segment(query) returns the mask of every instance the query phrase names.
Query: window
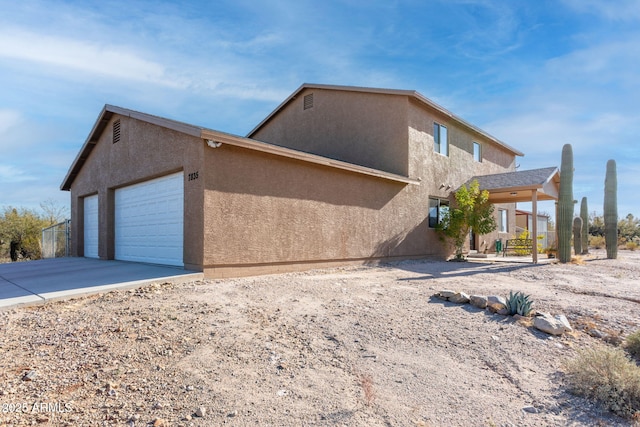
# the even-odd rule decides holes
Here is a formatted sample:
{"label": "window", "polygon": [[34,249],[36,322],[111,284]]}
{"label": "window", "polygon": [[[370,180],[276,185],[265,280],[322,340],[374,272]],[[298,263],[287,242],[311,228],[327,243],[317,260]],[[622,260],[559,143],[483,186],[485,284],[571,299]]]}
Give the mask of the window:
{"label": "window", "polygon": [[442,221],[443,217],[449,208],[449,201],[441,199],[433,198],[429,198],[429,227],[434,228]]}
{"label": "window", "polygon": [[437,123],[434,123],[434,151],[445,156],[448,156],[449,152],[448,148],[448,144],[447,129],[446,127]]}
{"label": "window", "polygon": [[473,143],[473,152],[474,160],[477,162],[482,162],[482,154],[481,147],[480,143],[474,142]]}
{"label": "window", "polygon": [[504,209],[499,209],[498,212],[498,228],[499,232],[506,233],[508,232],[508,211]]}

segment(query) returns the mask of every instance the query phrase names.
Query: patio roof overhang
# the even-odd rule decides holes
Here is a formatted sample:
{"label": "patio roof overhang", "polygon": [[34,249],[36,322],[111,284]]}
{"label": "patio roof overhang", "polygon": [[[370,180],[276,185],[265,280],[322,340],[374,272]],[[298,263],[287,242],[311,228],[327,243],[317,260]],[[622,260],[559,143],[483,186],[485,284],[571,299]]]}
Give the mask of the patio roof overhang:
{"label": "patio roof overhang", "polygon": [[559,171],[557,167],[544,168],[531,170],[510,172],[498,174],[478,176],[473,177],[469,181],[477,180],[480,186],[480,189],[489,191],[489,200],[493,203],[504,203],[527,202],[547,200],[557,200],[559,195],[560,175]]}
{"label": "patio roof overhang", "polygon": [[550,190],[557,190],[555,189],[546,189],[543,187],[534,187],[530,188],[518,187],[508,187],[506,188],[489,190],[489,200],[494,203],[531,202],[534,196],[535,191],[538,201],[547,200],[558,200],[558,193]]}
{"label": "patio roof overhang", "polygon": [[[489,193],[489,201],[494,204],[501,203],[532,202],[532,212],[537,212],[537,202],[544,200],[558,200],[560,183],[560,173],[557,167],[544,168],[524,171],[519,171],[497,174],[472,177],[469,183],[477,179],[481,190],[487,190]],[[537,221],[532,221],[532,236],[537,236]],[[532,254],[534,264],[538,263],[537,251],[533,251]]]}

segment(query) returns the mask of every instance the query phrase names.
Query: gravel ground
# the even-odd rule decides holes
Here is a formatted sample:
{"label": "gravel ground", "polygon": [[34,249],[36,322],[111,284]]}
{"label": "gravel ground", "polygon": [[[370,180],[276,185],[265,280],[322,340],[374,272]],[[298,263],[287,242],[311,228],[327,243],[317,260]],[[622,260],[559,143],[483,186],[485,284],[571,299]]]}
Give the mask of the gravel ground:
{"label": "gravel ground", "polygon": [[[591,254],[581,264],[452,263],[429,261],[410,261],[375,267],[352,267],[237,279],[203,281],[179,285],[163,284],[0,312],[0,425],[103,426],[263,426],[533,426],[632,425],[567,392],[563,379],[562,362],[576,356],[576,350],[605,342],[616,344],[640,327],[640,253],[621,251],[618,260],[605,260],[602,251]],[[531,294],[538,310],[566,314],[576,330],[561,337],[551,337],[511,318],[433,298],[440,289],[461,290],[471,294],[506,295],[512,290]]]}

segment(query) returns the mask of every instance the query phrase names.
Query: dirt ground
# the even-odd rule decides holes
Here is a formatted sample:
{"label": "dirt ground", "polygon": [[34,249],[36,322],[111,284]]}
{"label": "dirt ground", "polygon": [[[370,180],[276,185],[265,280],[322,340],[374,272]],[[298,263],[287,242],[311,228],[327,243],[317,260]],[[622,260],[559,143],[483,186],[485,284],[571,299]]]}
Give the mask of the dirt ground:
{"label": "dirt ground", "polygon": [[[598,251],[584,258],[582,265],[415,261],[408,261],[374,267],[351,267],[248,278],[205,281],[179,285],[163,284],[0,312],[0,425],[105,426],[246,426],[533,426],[632,425],[567,392],[561,366],[581,348],[618,341],[640,328],[640,253],[621,251],[618,260],[608,260]],[[461,290],[471,294],[506,296],[511,290],[530,294],[538,310],[567,315],[576,332],[554,338],[505,316],[432,298],[441,289]]]}

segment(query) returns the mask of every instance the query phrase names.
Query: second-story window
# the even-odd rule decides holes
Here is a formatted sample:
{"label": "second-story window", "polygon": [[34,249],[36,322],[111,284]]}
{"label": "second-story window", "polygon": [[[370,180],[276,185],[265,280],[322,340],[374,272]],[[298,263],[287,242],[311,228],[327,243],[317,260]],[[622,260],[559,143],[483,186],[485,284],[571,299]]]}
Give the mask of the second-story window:
{"label": "second-story window", "polygon": [[476,142],[473,142],[473,152],[474,160],[477,162],[482,162],[482,152],[480,143]]}
{"label": "second-story window", "polygon": [[434,151],[445,156],[449,156],[448,141],[447,128],[444,126],[434,122]]}

